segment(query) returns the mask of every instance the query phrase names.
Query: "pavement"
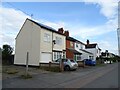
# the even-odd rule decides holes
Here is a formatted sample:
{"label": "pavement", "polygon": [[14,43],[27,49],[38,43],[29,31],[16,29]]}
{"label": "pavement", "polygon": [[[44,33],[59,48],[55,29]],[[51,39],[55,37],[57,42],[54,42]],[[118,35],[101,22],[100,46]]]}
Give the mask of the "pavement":
{"label": "pavement", "polygon": [[23,79],[19,77],[15,77],[3,79],[3,88],[118,88],[118,63],[113,63],[115,64],[110,64],[102,66],[94,66],[82,68],[79,68],[75,71],[62,72],[58,73],[52,72],[37,72],[33,75],[33,78],[29,79]]}

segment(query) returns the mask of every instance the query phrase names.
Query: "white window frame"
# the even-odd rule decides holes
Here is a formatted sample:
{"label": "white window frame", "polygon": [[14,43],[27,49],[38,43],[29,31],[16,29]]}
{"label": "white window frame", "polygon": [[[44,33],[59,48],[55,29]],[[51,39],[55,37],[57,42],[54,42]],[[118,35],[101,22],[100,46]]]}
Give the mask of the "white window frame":
{"label": "white window frame", "polygon": [[60,58],[61,57],[62,59],[62,52],[53,52],[53,60],[56,60]]}
{"label": "white window frame", "polygon": [[72,41],[71,43],[70,41],[70,47],[73,47],[74,46]]}
{"label": "white window frame", "polygon": [[44,33],[44,42],[46,42],[50,43],[50,34],[46,33]]}
{"label": "white window frame", "polygon": [[60,37],[56,37],[56,44],[58,45],[62,45],[62,38]]}

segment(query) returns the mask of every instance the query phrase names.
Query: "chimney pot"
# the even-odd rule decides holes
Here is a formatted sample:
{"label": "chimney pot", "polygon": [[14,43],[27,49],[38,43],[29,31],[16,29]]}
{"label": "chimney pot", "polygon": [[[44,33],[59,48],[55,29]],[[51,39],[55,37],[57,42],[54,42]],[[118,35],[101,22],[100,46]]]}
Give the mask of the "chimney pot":
{"label": "chimney pot", "polygon": [[65,31],[64,34],[64,35],[68,37],[69,35],[69,31]]}
{"label": "chimney pot", "polygon": [[89,45],[89,40],[87,38],[87,45]]}
{"label": "chimney pot", "polygon": [[59,33],[63,34],[64,30],[63,28],[59,28],[58,31]]}

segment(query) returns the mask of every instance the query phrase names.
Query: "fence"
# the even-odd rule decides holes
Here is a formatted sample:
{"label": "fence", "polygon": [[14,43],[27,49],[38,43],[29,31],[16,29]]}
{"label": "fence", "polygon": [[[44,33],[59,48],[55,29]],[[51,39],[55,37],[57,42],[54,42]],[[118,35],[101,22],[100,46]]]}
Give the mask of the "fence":
{"label": "fence", "polygon": [[52,70],[50,69],[55,70],[57,67],[58,69],[56,70],[60,69],[58,70],[62,72],[63,70],[64,72],[64,67],[63,62],[58,63],[60,62],[50,62],[48,63],[40,63],[40,67],[48,68],[46,69],[48,70],[49,69],[50,72]]}
{"label": "fence", "polygon": [[83,61],[77,61],[78,65],[78,67],[85,67],[85,62]]}

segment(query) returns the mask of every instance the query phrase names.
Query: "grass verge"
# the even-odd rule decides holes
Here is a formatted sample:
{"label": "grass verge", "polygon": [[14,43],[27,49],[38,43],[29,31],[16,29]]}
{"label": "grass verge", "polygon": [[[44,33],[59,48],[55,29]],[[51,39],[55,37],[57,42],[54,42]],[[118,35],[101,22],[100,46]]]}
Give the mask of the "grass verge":
{"label": "grass verge", "polygon": [[28,74],[27,75],[23,74],[25,75],[21,75],[21,78],[25,79],[29,79],[32,78],[32,75]]}
{"label": "grass verge", "polygon": [[7,69],[2,72],[4,73],[11,74],[15,74],[19,72],[17,69]]}
{"label": "grass verge", "polygon": [[42,66],[38,69],[40,69],[53,72],[60,72],[60,68],[58,67],[50,67],[50,68],[47,66]]}

